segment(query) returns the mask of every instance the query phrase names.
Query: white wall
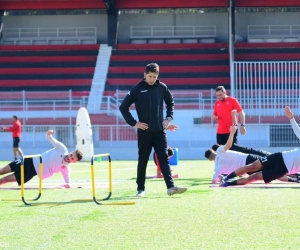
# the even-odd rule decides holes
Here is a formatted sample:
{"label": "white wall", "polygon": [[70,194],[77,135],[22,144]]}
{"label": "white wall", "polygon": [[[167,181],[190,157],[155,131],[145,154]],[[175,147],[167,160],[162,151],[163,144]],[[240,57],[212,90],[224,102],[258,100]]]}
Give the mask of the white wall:
{"label": "white wall", "polygon": [[121,14],[119,17],[119,43],[130,43],[130,26],[189,26],[216,25],[217,31],[217,42],[228,42],[228,13],[217,13],[179,14],[175,14],[169,13],[167,14]]}
{"label": "white wall", "polygon": [[51,15],[17,16],[3,16],[3,29],[14,28],[40,28],[61,27],[97,27],[97,35],[98,43],[107,43],[107,14],[95,14],[93,15]]}
{"label": "white wall", "polygon": [[243,38],[243,42],[247,42],[247,35],[248,29],[247,25],[299,25],[300,23],[300,12],[288,12],[290,13],[282,12],[272,12],[270,13],[260,12],[258,13],[236,13],[236,23],[235,21],[236,29],[236,34],[237,34]]}

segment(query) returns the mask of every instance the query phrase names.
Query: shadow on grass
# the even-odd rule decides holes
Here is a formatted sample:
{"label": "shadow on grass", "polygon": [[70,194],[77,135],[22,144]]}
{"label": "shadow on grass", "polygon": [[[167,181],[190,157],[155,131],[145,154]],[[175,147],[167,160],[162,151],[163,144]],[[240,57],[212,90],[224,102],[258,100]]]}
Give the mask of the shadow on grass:
{"label": "shadow on grass", "polygon": [[[179,179],[174,179],[175,184],[177,185],[179,183],[185,183],[182,185],[187,186],[191,186],[189,187],[196,186],[209,186],[211,183],[211,179],[209,178],[177,178]],[[162,178],[153,179],[155,178],[149,180],[154,181],[164,181],[164,179]]]}
{"label": "shadow on grass", "polygon": [[118,197],[110,198],[109,200],[105,200],[97,199],[97,201],[102,204],[96,204],[93,198],[77,199],[72,200],[68,201],[54,202],[56,201],[50,202],[39,201],[31,202],[33,201],[28,201],[26,202],[30,205],[26,205],[21,201],[23,200],[13,200],[9,201],[9,200],[2,202],[17,202],[21,203],[17,206],[20,207],[28,207],[43,206],[47,206],[50,208],[64,205],[75,204],[91,203],[97,205],[134,205],[136,199],[131,199],[137,197],[130,197],[126,196],[124,197]]}

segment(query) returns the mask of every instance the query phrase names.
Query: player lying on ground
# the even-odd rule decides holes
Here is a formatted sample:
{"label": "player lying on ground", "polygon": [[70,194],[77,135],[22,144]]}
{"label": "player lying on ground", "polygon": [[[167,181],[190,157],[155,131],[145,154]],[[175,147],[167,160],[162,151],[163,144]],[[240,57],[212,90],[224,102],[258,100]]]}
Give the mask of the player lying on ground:
{"label": "player lying on ground", "polygon": [[[239,168],[254,162],[257,160],[270,154],[269,152],[251,149],[239,145],[233,146],[232,145],[234,134],[236,133],[237,127],[232,125],[230,129],[230,134],[228,140],[226,144],[221,146],[217,145],[218,144],[213,145],[213,149],[208,149],[205,153],[205,157],[209,160],[214,162],[214,173],[212,179],[212,184],[215,184],[219,182],[219,175],[229,174]],[[287,176],[283,176],[280,180],[286,182],[297,182],[299,178],[295,178]],[[250,171],[246,173],[251,176],[252,172]],[[250,153],[241,153],[243,152],[252,152]],[[237,151],[242,149],[242,152]],[[253,154],[254,152],[260,155]],[[237,150],[235,151],[231,149]]]}
{"label": "player lying on ground", "polygon": [[[54,131],[49,129],[46,134],[47,138],[54,148],[50,149],[46,151],[41,154],[43,165],[43,169],[42,178],[45,179],[51,177],[55,173],[61,172],[63,176],[65,183],[63,186],[66,188],[70,188],[70,169],[69,164],[74,163],[81,160],[83,155],[79,150],[74,151],[69,154],[65,145],[57,140],[53,137]],[[0,169],[0,175],[2,175],[13,172],[13,173],[4,177],[0,178],[0,185],[10,182],[16,182],[21,186],[21,173],[20,169],[21,165],[21,159],[17,159],[4,167]],[[32,179],[36,175],[40,176],[39,170],[40,158],[24,158],[24,183],[25,183]]]}
{"label": "player lying on ground", "polygon": [[[300,171],[300,148],[296,148],[292,150],[275,153],[259,159],[252,163],[239,168],[234,171],[225,177],[220,174],[220,186],[224,187],[234,185],[245,185],[262,179],[265,183],[269,183],[273,180],[277,179],[287,174],[294,174]],[[294,118],[293,114],[288,106],[285,109],[285,115],[289,118],[294,132],[296,136],[300,139],[300,129]],[[241,176],[248,172],[254,172],[259,171],[251,175],[246,178],[242,178],[230,182],[229,180],[237,176]]]}

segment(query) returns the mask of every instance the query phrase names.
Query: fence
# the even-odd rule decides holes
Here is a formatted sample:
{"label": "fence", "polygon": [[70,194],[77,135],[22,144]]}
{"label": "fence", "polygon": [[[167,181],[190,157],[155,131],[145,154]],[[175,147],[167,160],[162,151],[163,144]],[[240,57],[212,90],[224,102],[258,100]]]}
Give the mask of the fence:
{"label": "fence", "polygon": [[[243,136],[239,136],[239,144],[251,147],[259,148],[272,147],[300,147],[300,140],[294,134],[290,124],[247,124],[247,135]],[[34,126],[27,125],[23,127],[21,142],[21,148],[30,148],[43,149],[51,147],[45,136],[46,131],[52,129],[56,132],[53,136],[65,144],[69,148],[75,148],[76,144],[76,137],[75,133],[76,127],[74,123],[69,125]],[[93,143],[95,148],[111,148],[137,148],[137,138],[136,129],[127,125],[92,125],[93,137]],[[215,143],[215,128],[207,124],[193,126],[192,125],[180,127],[179,131],[174,133],[168,132],[168,142],[172,147],[185,148],[205,148],[209,147]],[[1,146],[3,150],[5,148],[10,150],[12,142],[11,134],[6,132],[0,132],[1,136]],[[180,133],[180,130],[185,131]]]}
{"label": "fence", "polygon": [[15,44],[83,44],[81,43],[90,44],[96,44],[97,36],[97,31],[96,27],[50,27],[48,28],[13,28],[3,29],[2,34],[2,39],[1,43],[6,45]]}
{"label": "fence", "polygon": [[[51,129],[55,131],[55,138],[64,143],[68,147],[74,147],[76,144],[76,136],[75,132],[76,128],[76,124],[69,123],[71,125],[33,125],[26,125],[22,127],[22,147],[29,148],[46,148],[51,146],[46,139],[45,135],[48,130]],[[137,141],[136,129],[127,125],[92,125],[94,147],[111,147],[118,145],[118,147],[128,147],[128,142],[133,141],[135,146]],[[6,147],[10,149],[12,144],[11,133],[1,131],[1,147]],[[11,126],[11,124],[1,125],[2,126]]]}
{"label": "fence", "polygon": [[296,42],[300,41],[300,25],[248,25],[248,42]]}
{"label": "fence", "polygon": [[130,29],[130,38],[163,38],[168,37],[172,38],[181,37],[216,37],[216,26],[212,25],[210,26],[131,26]]}
{"label": "fence", "polygon": [[86,105],[83,98],[73,97],[71,89],[70,91],[48,91],[46,92],[32,91],[0,92],[0,118],[10,118],[13,113],[23,118],[24,119],[40,117],[50,118],[54,119],[58,117],[72,117],[76,116],[78,109]]}
{"label": "fence", "polygon": [[292,108],[295,115],[300,115],[300,62],[288,62],[234,62],[234,78],[235,86],[234,95],[238,99],[245,110],[248,116],[283,116],[283,109],[287,104]]}
{"label": "fence", "polygon": [[216,34],[216,28],[215,24],[210,26],[130,26],[130,38],[132,43],[157,43],[161,42],[166,43],[170,43],[181,42],[186,43],[209,42],[215,42]]}
{"label": "fence", "polygon": [[[299,73],[300,63],[298,62],[240,62],[234,62],[234,69],[235,89],[233,95],[238,98],[248,117],[255,116],[259,118],[266,116],[271,116],[275,117],[283,115],[283,109],[287,104],[292,108],[295,115],[300,115],[300,90]],[[24,119],[35,118],[43,118],[55,119],[60,117],[69,118],[76,118],[79,107],[87,107],[88,96],[79,97],[73,96],[71,90],[63,92],[33,92],[29,91],[11,92],[0,92],[0,119],[10,118],[13,113]],[[185,116],[193,111],[197,112],[197,118],[211,117],[212,109],[216,99],[214,89],[200,91],[196,90],[192,91],[171,91],[174,97],[176,114],[181,110],[190,112],[185,112]],[[92,106],[90,111],[88,110],[90,114],[105,114],[114,115],[119,114],[118,108],[127,93],[123,91],[117,91],[114,96],[103,96],[101,107]],[[130,108],[134,110],[134,105]],[[229,95],[231,90],[228,90]]]}
{"label": "fence", "polygon": [[71,37],[92,37],[96,38],[96,27],[53,27],[51,28],[13,28],[3,29],[3,38],[37,38],[50,37],[54,38]]}
{"label": "fence", "polygon": [[[199,110],[201,113],[204,109],[204,104],[203,95],[201,91],[197,90],[196,91],[190,90],[173,90],[172,93],[174,100],[176,108],[176,110]],[[112,102],[120,104],[128,93],[128,91],[121,91],[117,90],[114,96],[116,98],[109,102]],[[130,108],[134,109],[134,105]]]}
{"label": "fence", "polygon": [[[81,97],[73,96],[72,90],[67,91],[24,91],[2,92],[0,94],[0,119],[11,117],[12,113],[14,113],[24,119],[42,117],[54,119],[60,117],[76,117],[78,109],[81,107],[87,107],[88,100],[89,96],[79,96]],[[94,114],[101,113],[110,114],[116,111],[118,108],[119,103],[114,97],[104,96],[102,98],[102,104],[100,108],[95,106],[91,106],[90,114]]]}

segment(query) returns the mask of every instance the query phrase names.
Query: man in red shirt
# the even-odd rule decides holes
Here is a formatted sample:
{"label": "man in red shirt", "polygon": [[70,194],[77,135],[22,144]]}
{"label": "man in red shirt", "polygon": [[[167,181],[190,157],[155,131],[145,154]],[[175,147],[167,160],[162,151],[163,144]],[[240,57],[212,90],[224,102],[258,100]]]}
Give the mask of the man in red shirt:
{"label": "man in red shirt", "polygon": [[17,159],[17,156],[19,153],[20,157],[23,157],[23,153],[20,147],[19,146],[21,134],[22,126],[21,122],[19,121],[17,116],[14,115],[12,118],[13,122],[13,126],[11,127],[2,127],[2,129],[3,131],[12,132],[13,142],[13,151],[15,159]]}
{"label": "man in red shirt", "polygon": [[[229,137],[230,133],[230,128],[233,124],[232,111],[235,110],[238,114],[240,122],[240,132],[242,135],[246,134],[245,123],[245,115],[243,110],[238,100],[232,97],[227,95],[224,86],[218,86],[215,90],[216,96],[218,100],[215,102],[213,115],[212,118],[214,123],[218,123],[217,133],[216,137],[217,143],[221,145],[225,145]],[[237,143],[237,136],[238,130],[234,135],[233,143]]]}

